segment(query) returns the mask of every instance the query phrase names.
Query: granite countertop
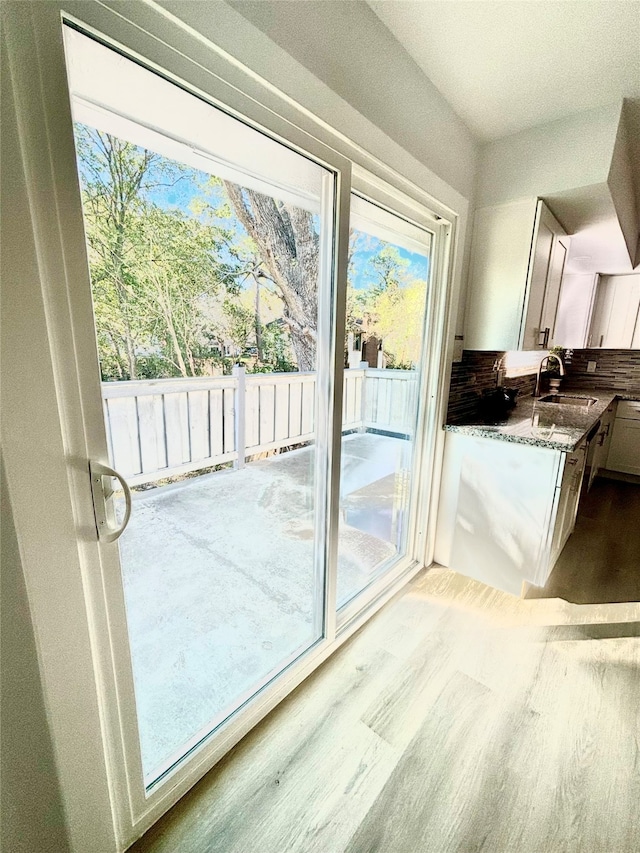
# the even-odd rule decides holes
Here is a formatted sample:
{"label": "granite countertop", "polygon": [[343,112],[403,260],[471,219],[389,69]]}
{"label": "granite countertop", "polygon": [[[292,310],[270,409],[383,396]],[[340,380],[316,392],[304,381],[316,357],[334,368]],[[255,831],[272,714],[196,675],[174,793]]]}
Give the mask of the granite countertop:
{"label": "granite countertop", "polygon": [[596,389],[582,388],[578,389],[562,388],[557,393],[567,396],[596,398],[596,402],[589,406],[570,406],[559,404],[541,404],[540,399],[529,396],[521,397],[507,419],[496,424],[473,423],[465,424],[448,424],[443,427],[446,431],[565,451],[572,452],[615,399],[640,400],[639,394],[600,388]]}

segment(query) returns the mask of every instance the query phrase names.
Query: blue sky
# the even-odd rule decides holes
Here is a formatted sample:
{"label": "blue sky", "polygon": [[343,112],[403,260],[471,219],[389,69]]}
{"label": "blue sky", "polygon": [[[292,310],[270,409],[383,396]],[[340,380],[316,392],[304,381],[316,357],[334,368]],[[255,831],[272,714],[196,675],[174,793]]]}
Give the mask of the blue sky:
{"label": "blue sky", "polygon": [[[208,183],[210,174],[190,168],[186,173],[176,181],[172,175],[152,174],[150,179],[168,183],[146,191],[147,198],[163,209],[176,209],[191,215],[198,215],[194,209],[196,201],[206,200],[214,209],[227,202],[222,187]],[[355,272],[352,283],[355,289],[364,290],[373,283],[372,272],[368,262],[386,244],[381,240],[369,235],[366,244],[361,246],[355,253],[352,260],[352,268]],[[417,279],[428,280],[429,259],[417,253],[413,253],[404,248],[397,247],[401,258],[407,260],[406,275],[407,282]],[[224,228],[233,230],[244,238],[247,234],[234,215],[227,218],[215,218],[214,223]],[[174,161],[168,160],[160,155],[162,159],[151,168],[157,169],[164,162],[170,170],[177,165]],[[202,190],[202,186],[207,186],[206,195]],[[84,171],[80,162],[80,173]]]}
{"label": "blue sky", "polygon": [[[369,236],[366,249],[362,249],[355,252],[352,259],[352,264],[355,271],[353,285],[356,290],[366,289],[369,284],[369,278],[367,270],[369,260],[381,250],[387,243],[375,237]],[[401,247],[397,247],[401,258],[408,261],[406,272],[407,282],[415,279],[428,280],[428,258],[417,253],[413,253]]]}
{"label": "blue sky", "polygon": [[[199,200],[203,197],[197,182],[186,177],[170,188],[160,187],[149,193],[150,199],[163,208],[176,208],[189,213],[192,201]],[[368,285],[368,277],[366,273],[368,262],[386,243],[374,237],[369,237],[366,247],[355,252],[353,258],[353,265],[356,271],[353,284],[356,289],[365,289]],[[418,279],[426,280],[428,276],[428,258],[399,247],[399,256],[409,262],[406,271],[408,280]],[[225,200],[224,194],[221,188],[213,186],[207,195],[207,200],[214,205],[222,204]],[[232,225],[241,228],[233,216],[229,219],[220,219],[220,224],[228,227]],[[208,176],[204,173],[197,173],[203,184]]]}
{"label": "blue sky", "polygon": [[[204,197],[201,188],[210,177],[206,173],[193,170],[192,174],[187,174],[172,186],[155,188],[147,193],[148,198],[159,206],[166,209],[178,209],[185,213],[193,213],[192,204],[204,198],[215,207],[226,202],[224,192],[221,187],[211,186]],[[371,284],[371,274],[367,274],[369,260],[385,246],[385,242],[369,235],[367,244],[354,253],[353,264],[355,271],[353,286],[359,290],[365,289]],[[400,257],[408,261],[406,272],[407,282],[416,279],[426,280],[428,276],[429,260],[425,256],[411,252],[404,248],[398,247]],[[232,228],[244,235],[244,230],[235,217],[217,219],[217,221],[222,227]]]}

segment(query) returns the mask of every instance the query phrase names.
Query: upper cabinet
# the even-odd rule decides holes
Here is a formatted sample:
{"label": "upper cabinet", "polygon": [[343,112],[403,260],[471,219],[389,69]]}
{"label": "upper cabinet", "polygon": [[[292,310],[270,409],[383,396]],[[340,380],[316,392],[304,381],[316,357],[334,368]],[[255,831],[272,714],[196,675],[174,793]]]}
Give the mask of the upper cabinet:
{"label": "upper cabinet", "polygon": [[595,302],[587,346],[598,348],[640,348],[640,273],[616,276],[601,276],[597,288]]}
{"label": "upper cabinet", "polygon": [[566,273],[563,277],[555,328],[555,343],[565,348],[578,349],[585,348],[588,344],[591,320],[596,288],[600,277],[593,273]]}
{"label": "upper cabinet", "polygon": [[465,348],[477,350],[523,350],[546,349],[555,345],[555,328],[561,281],[568,247],[568,238],[565,231],[541,199],[528,200],[478,209],[475,214],[465,331]]}

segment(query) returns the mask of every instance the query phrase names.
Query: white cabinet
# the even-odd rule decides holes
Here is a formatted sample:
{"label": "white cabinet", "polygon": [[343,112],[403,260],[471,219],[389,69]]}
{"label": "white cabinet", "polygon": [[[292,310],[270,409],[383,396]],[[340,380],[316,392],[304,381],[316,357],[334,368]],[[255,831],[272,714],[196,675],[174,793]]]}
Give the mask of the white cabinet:
{"label": "white cabinet", "polygon": [[529,199],[508,204],[478,209],[475,213],[465,329],[465,348],[480,350],[528,350],[549,348],[555,344],[555,327],[561,282],[568,246],[567,234],[541,199]]}
{"label": "white cabinet", "polygon": [[628,401],[619,401],[606,464],[608,470],[632,474],[640,475],[640,402]]}
{"label": "white cabinet", "polygon": [[640,273],[620,276],[601,276],[597,288],[588,346],[598,348],[640,348]]}
{"label": "white cabinet", "polygon": [[555,328],[555,344],[565,348],[578,349],[586,348],[588,344],[591,317],[599,275],[589,274],[574,274],[570,273],[563,276]]}
{"label": "white cabinet", "polygon": [[523,582],[544,585],[559,554],[574,527],[587,450],[584,445],[573,453],[448,432],[446,436],[444,464],[438,516],[435,558],[437,562],[463,574],[515,595],[521,594]]}
{"label": "white cabinet", "polygon": [[600,469],[606,467],[607,459],[611,442],[617,404],[615,399],[608,407],[602,416],[599,429],[597,434],[593,440],[589,449],[589,456],[588,465],[590,466],[588,487],[590,488]]}
{"label": "white cabinet", "polygon": [[536,584],[542,587],[546,582],[569,537],[574,530],[581,490],[582,482],[585,466],[587,446],[585,442],[572,453],[565,454],[563,473],[561,484],[556,490],[556,509],[550,550],[542,559]]}

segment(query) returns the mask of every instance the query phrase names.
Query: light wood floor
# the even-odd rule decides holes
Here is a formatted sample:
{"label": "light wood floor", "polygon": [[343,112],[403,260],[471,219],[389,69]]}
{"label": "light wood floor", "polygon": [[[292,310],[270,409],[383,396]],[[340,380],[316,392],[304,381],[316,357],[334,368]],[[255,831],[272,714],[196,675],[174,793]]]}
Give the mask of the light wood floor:
{"label": "light wood floor", "polygon": [[578,604],[596,604],[610,602],[640,601],[640,484],[596,478],[590,491],[582,497],[575,529],[558,560],[544,588],[530,588],[526,598],[544,598],[559,597]]}
{"label": "light wood floor", "polygon": [[[131,849],[137,853],[477,853],[636,853],[640,848],[640,645],[637,623],[595,627],[571,623],[609,618],[604,609],[578,608],[556,600],[525,601],[492,590],[444,569],[425,571],[287,699]],[[624,619],[634,612],[623,605],[610,605]]]}

